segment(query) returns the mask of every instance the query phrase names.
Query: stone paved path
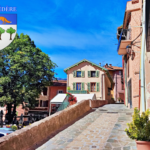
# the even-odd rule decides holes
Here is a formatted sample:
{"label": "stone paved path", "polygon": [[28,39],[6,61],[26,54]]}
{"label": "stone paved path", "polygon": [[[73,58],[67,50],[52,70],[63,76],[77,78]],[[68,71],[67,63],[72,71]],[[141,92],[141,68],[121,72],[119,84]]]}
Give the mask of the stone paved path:
{"label": "stone paved path", "polygon": [[54,137],[37,149],[38,150],[90,150],[136,150],[136,146],[135,141],[132,140],[127,137],[125,132],[123,131],[126,127],[126,123],[131,122],[133,110],[128,109],[122,104],[109,104],[111,105],[106,105],[97,109],[93,112],[87,115],[83,118],[76,122],[75,123],[59,133]]}

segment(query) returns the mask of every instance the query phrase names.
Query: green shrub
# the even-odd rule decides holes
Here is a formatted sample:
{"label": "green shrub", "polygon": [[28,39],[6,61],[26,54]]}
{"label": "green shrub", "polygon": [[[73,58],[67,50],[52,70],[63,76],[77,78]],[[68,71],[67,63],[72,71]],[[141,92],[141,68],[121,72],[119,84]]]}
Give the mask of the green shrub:
{"label": "green shrub", "polygon": [[11,126],[12,130],[17,130],[18,129],[16,125],[13,125]]}
{"label": "green shrub", "polygon": [[125,131],[130,138],[132,139],[136,139],[138,141],[150,141],[150,121],[149,119],[150,111],[149,109],[144,112],[140,115],[140,111],[136,108],[135,107],[134,112],[133,117],[132,115],[133,120],[132,122],[127,124],[129,128],[127,129],[125,129]]}
{"label": "green shrub", "polygon": [[68,86],[67,89],[68,91],[72,89]]}

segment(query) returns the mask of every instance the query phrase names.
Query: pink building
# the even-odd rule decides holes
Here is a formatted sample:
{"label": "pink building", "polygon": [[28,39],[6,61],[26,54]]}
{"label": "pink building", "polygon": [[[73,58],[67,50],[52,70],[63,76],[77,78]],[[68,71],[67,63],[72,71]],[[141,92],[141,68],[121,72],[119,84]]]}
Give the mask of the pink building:
{"label": "pink building", "polygon": [[109,72],[111,76],[112,77],[115,84],[114,85],[113,92],[113,96],[116,101],[118,101],[118,99],[122,99],[120,100],[124,101],[124,89],[123,74],[123,69],[122,67],[112,66],[112,64],[108,65],[107,63],[104,67],[107,69],[108,69]]}
{"label": "pink building", "polygon": [[140,70],[140,61],[141,53],[140,55],[141,49],[141,42],[142,30],[141,26],[142,22],[142,0],[131,0],[133,1],[128,1],[126,7],[125,14],[124,18],[123,25],[118,28],[117,31],[117,38],[119,42],[117,52],[118,50],[118,54],[123,56],[123,72],[125,87],[125,105],[130,108],[140,107],[140,93],[139,95],[140,86],[139,82],[140,78],[139,74]]}

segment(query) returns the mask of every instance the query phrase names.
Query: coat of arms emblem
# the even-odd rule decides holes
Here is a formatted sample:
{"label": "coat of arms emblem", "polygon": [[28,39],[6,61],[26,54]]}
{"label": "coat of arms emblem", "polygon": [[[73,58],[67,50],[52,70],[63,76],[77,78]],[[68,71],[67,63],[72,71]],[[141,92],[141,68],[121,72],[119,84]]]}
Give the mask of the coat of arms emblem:
{"label": "coat of arms emblem", "polygon": [[8,46],[14,39],[16,34],[17,28],[17,14],[0,14],[0,50],[1,50]]}

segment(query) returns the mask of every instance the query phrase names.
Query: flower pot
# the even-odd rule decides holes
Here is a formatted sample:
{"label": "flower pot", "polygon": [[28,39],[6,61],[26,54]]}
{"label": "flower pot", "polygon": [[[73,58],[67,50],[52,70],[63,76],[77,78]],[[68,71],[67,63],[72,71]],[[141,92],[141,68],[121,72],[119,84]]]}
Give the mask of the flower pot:
{"label": "flower pot", "polygon": [[144,141],[136,141],[137,146],[137,150],[150,150],[150,142]]}
{"label": "flower pot", "polygon": [[76,103],[77,102],[71,101],[70,100],[70,105],[72,105]]}

